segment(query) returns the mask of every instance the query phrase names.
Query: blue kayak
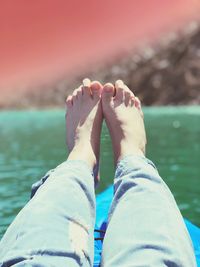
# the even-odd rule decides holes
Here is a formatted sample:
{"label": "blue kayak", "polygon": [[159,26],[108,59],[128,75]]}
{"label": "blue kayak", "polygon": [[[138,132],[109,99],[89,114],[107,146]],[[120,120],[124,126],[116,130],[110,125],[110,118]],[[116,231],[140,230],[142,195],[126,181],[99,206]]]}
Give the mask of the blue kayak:
{"label": "blue kayak", "polygon": [[[113,192],[113,187],[111,186],[103,192],[97,196],[96,201],[96,221],[94,237],[95,239],[95,252],[94,263],[94,267],[99,267],[100,265],[101,257],[102,245],[104,234],[106,229],[108,214],[109,208],[112,200]],[[190,222],[188,220],[184,219],[186,226],[188,230],[194,246],[195,254],[197,262],[197,266],[200,267],[200,228],[194,225]]]}

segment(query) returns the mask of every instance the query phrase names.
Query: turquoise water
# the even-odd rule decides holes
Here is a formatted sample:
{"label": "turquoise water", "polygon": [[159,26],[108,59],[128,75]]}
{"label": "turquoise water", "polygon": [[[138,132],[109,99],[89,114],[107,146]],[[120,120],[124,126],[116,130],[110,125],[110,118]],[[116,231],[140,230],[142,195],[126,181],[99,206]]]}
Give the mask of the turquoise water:
{"label": "turquoise water", "polygon": [[[66,159],[67,153],[65,142],[65,134],[64,111],[60,110],[51,110],[47,111],[12,111],[0,112],[0,238],[8,226],[19,211],[29,199],[31,184],[44,175],[46,171],[54,167]],[[172,191],[178,203],[180,209],[183,215],[194,223],[200,226],[200,107],[182,107],[176,108],[168,107],[162,108],[148,108],[144,109],[146,126],[148,139],[147,156],[154,161],[158,168],[161,175]],[[104,125],[102,133],[101,154],[101,183],[97,192],[101,191],[112,183],[114,173],[112,151],[111,144],[108,132]]]}

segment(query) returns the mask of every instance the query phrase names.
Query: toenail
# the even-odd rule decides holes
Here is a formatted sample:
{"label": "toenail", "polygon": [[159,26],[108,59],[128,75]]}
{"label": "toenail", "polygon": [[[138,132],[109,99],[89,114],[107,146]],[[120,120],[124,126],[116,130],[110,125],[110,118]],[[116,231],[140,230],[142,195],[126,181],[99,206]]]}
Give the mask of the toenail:
{"label": "toenail", "polygon": [[89,87],[91,83],[91,81],[87,78],[85,78],[82,83],[83,83],[84,88],[85,87]]}
{"label": "toenail", "polygon": [[106,84],[104,87],[105,91],[108,92],[113,92],[113,85],[111,84]]}
{"label": "toenail", "polygon": [[121,88],[122,87],[124,86],[124,82],[121,80],[117,80],[115,84],[116,86]]}
{"label": "toenail", "polygon": [[101,87],[100,83],[95,81],[95,83],[94,81],[91,85],[91,88],[96,91],[96,90],[100,90],[101,88]]}
{"label": "toenail", "polygon": [[121,80],[117,80],[116,83],[124,84],[125,83]]}

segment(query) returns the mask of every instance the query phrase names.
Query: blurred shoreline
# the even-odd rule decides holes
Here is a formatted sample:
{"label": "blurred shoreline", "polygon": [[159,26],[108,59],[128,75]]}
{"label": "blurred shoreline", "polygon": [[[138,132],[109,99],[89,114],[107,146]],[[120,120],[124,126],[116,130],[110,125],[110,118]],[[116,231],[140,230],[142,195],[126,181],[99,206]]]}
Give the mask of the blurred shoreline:
{"label": "blurred shoreline", "polygon": [[87,77],[93,80],[98,80],[103,83],[108,82],[113,82],[117,79],[123,79],[125,82],[141,100],[144,106],[179,105],[200,105],[200,23],[195,21],[179,32],[172,32],[160,39],[160,41],[153,45],[146,44],[131,52],[125,52],[106,64],[96,67],[92,67],[92,72],[79,73],[70,78],[62,78],[54,83],[45,85],[35,88],[29,88],[21,93],[13,94],[8,98],[0,100],[0,109],[33,109],[62,108],[65,102],[65,98],[80,84],[83,78]]}

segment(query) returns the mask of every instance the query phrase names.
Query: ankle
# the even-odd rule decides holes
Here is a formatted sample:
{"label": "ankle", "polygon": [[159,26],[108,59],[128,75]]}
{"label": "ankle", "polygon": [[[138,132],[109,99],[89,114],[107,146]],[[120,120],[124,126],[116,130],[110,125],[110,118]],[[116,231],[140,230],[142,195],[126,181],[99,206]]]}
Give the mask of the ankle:
{"label": "ankle", "polygon": [[145,147],[140,147],[130,143],[123,143],[123,141],[122,141],[118,150],[116,151],[115,149],[114,162],[115,160],[115,165],[117,165],[117,163],[125,157],[128,156],[132,155],[133,156],[145,156]]}
{"label": "ankle", "polygon": [[91,144],[86,142],[82,143],[76,144],[69,154],[68,157],[69,160],[79,160],[83,161],[93,170],[97,163],[97,160],[92,148]]}

